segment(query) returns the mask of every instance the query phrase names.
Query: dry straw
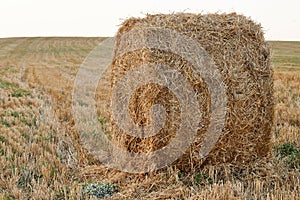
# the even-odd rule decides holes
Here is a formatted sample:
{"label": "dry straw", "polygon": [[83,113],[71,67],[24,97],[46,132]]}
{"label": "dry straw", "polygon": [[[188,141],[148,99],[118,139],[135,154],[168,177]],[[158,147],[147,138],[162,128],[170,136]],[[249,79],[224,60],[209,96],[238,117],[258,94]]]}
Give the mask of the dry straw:
{"label": "dry straw", "polygon": [[[209,54],[220,71],[223,81],[226,86],[227,104],[227,111],[224,128],[220,138],[210,153],[206,158],[204,164],[214,164],[227,162],[238,165],[266,156],[269,152],[273,117],[273,73],[270,63],[270,54],[268,45],[264,39],[262,29],[260,25],[241,15],[233,14],[206,14],[208,15],[180,13],[167,15],[160,14],[154,15],[148,15],[144,18],[130,18],[123,23],[117,34],[117,44],[120,35],[134,28],[158,27],[174,30],[196,40]],[[112,67],[112,73],[111,86],[115,86],[118,80],[128,71],[145,63],[150,63],[154,65],[165,65],[175,69],[185,76],[197,93],[202,116],[199,120],[199,127],[195,140],[183,156],[174,162],[180,169],[189,170],[199,167],[202,162],[199,158],[199,152],[210,121],[210,95],[204,80],[192,73],[191,64],[178,55],[158,49],[143,49],[126,53],[114,59]],[[168,144],[174,136],[180,124],[180,106],[176,97],[167,88],[153,84],[148,84],[137,90],[131,98],[128,110],[133,121],[141,126],[149,124],[149,108],[154,104],[160,104],[164,106],[167,112],[166,124],[158,134],[144,139],[132,136],[121,130],[112,117],[111,124],[112,141],[117,145],[128,151],[144,153],[157,150]]]}

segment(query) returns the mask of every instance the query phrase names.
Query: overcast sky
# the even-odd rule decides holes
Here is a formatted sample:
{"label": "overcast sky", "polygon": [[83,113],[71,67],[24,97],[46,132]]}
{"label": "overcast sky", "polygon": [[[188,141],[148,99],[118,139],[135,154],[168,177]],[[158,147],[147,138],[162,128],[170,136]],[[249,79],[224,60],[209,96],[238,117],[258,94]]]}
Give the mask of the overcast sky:
{"label": "overcast sky", "polygon": [[123,20],[129,17],[140,17],[147,13],[161,13],[184,12],[202,13],[221,12],[235,12],[249,16],[254,20],[262,24],[266,33],[267,40],[300,40],[300,0],[199,0],[104,0],[8,0],[0,0],[0,37],[44,36],[113,36]]}

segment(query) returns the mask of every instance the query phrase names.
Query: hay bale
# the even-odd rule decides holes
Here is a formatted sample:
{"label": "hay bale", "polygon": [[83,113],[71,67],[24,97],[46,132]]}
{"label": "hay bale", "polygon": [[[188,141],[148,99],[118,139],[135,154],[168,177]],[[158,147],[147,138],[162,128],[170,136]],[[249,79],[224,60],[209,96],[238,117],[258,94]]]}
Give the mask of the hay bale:
{"label": "hay bale", "polygon": [[[224,127],[220,138],[205,159],[205,163],[215,164],[227,162],[239,165],[265,156],[269,153],[273,115],[273,73],[270,63],[270,55],[269,48],[263,37],[263,32],[260,25],[241,15],[233,14],[206,14],[208,15],[180,13],[167,15],[162,14],[148,15],[144,18],[130,18],[123,23],[117,34],[117,43],[116,52],[120,47],[120,36],[134,28],[158,27],[174,30],[195,40],[207,51],[220,72],[223,81],[226,86],[227,104],[227,110]],[[202,114],[199,120],[199,127],[194,142],[174,164],[185,170],[197,167],[202,163],[199,155],[210,120],[211,112],[210,95],[206,84],[201,77],[193,73],[191,63],[174,53],[152,48],[154,49],[142,49],[127,53],[115,57],[112,66],[112,76],[111,83],[112,89],[125,73],[145,63],[168,66],[177,70],[185,76],[196,92]],[[130,152],[145,153],[160,149],[169,143],[175,135],[180,125],[180,107],[177,97],[166,87],[155,84],[147,84],[136,90],[130,100],[128,108],[132,121],[140,126],[145,126],[151,122],[149,111],[153,104],[160,104],[164,106],[166,111],[166,123],[157,135],[145,138],[131,136],[118,126],[113,116],[111,118],[111,127],[112,141],[120,147]]]}

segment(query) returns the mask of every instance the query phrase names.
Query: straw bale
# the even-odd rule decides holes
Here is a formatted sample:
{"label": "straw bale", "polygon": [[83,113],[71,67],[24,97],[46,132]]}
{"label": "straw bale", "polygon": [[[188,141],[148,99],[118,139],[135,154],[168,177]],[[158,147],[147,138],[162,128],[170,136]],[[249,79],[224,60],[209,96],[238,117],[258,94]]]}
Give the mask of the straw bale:
{"label": "straw bale", "polygon": [[[127,72],[145,63],[168,66],[177,70],[185,76],[196,92],[200,107],[201,116],[195,140],[180,158],[174,162],[179,168],[187,171],[198,167],[202,164],[232,163],[238,165],[264,157],[269,154],[270,146],[271,132],[273,121],[273,73],[270,63],[270,53],[268,45],[265,40],[261,25],[244,16],[235,13],[227,14],[198,14],[179,13],[175,14],[164,14],[148,15],[144,18],[130,18],[123,23],[117,34],[117,44],[121,35],[134,28],[158,27],[174,30],[196,40],[209,54],[220,72],[223,82],[226,86],[227,104],[227,110],[224,127],[221,136],[214,147],[203,161],[199,157],[199,152],[210,121],[211,111],[210,95],[206,84],[200,76],[193,73],[191,63],[174,53],[158,49],[142,49],[126,53],[121,56],[115,57],[112,66],[112,73],[111,86],[114,87],[119,79]],[[142,138],[132,136],[123,131],[112,116],[111,121],[111,129],[112,141],[121,148],[131,152],[145,153],[157,150],[168,144],[175,135],[181,122],[180,115],[180,107],[177,97],[166,87],[150,83],[136,90],[130,100],[128,110],[133,121],[141,127],[150,123],[149,109],[154,104],[160,104],[165,107],[167,115],[164,127],[154,136]],[[121,47],[117,45],[116,50]]]}

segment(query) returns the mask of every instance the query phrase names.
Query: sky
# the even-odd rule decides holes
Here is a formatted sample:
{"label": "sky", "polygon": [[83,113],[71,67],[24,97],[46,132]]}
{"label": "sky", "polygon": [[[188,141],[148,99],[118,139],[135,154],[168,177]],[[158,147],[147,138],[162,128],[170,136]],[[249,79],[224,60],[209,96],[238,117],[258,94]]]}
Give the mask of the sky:
{"label": "sky", "polygon": [[300,0],[105,0],[107,1],[99,0],[0,0],[0,37],[23,37],[46,36],[114,36],[120,25],[124,20],[130,17],[142,17],[146,14],[183,12],[196,13],[226,13],[235,12],[250,17],[255,21],[261,24],[265,32],[265,36],[267,40],[279,40],[300,41]]}

